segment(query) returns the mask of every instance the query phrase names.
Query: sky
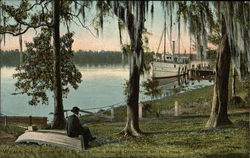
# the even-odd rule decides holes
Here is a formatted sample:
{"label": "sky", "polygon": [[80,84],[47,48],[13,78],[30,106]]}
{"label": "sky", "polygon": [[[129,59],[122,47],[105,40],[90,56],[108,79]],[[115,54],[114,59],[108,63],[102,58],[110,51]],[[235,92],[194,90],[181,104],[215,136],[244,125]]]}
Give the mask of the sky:
{"label": "sky", "polygon": [[[104,25],[103,34],[98,37],[94,37],[90,32],[90,31],[72,22],[70,27],[71,31],[74,31],[75,33],[74,37],[73,50],[77,51],[78,50],[87,50],[98,51],[102,50],[111,51],[120,51],[121,49],[119,38],[119,32],[118,28],[117,19],[115,16],[109,16],[104,19]],[[145,25],[147,29],[151,34],[149,37],[149,47],[151,51],[157,51],[157,48],[160,42],[161,35],[164,28],[164,16],[163,12],[162,7],[159,1],[154,2],[154,15],[152,23],[151,20],[151,16],[149,12]],[[184,23],[181,23],[181,36],[180,45],[181,53],[185,52],[189,53],[190,45],[189,36],[184,26]],[[6,35],[6,42],[4,46],[2,46],[3,50],[19,49],[19,37],[14,37],[10,35]],[[87,20],[93,18],[96,14],[95,9],[91,9],[86,12],[86,24],[95,35],[95,31],[91,24],[91,20]],[[33,37],[36,36],[36,31],[30,30],[25,34],[23,35],[23,39],[24,43],[31,42]],[[176,42],[176,47],[175,51],[177,52],[177,23],[173,27],[173,38]],[[129,40],[128,36],[125,32],[123,35],[123,42],[128,44]],[[66,32],[66,27],[61,23],[61,36]],[[167,40],[166,44],[167,48],[167,52],[171,51],[169,50],[169,37],[167,32]],[[163,44],[162,42],[160,47],[159,52],[163,52]],[[6,0],[6,4],[7,3],[12,0]],[[13,0],[11,3],[16,3]],[[168,29],[168,23],[167,26]],[[24,46],[25,49],[25,43]]]}

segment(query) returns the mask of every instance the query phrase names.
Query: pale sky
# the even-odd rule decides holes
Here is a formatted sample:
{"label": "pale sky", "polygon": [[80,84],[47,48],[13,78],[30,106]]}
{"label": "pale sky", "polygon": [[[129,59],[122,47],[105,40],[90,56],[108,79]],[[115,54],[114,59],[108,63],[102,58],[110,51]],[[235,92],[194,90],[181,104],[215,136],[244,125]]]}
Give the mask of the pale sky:
{"label": "pale sky", "polygon": [[[72,22],[70,29],[75,32],[74,38],[73,49],[76,51],[80,49],[83,50],[103,50],[120,51],[121,45],[120,47],[118,28],[117,19],[114,15],[114,17],[108,17],[104,19],[104,26],[103,35],[98,37],[94,37],[87,29],[83,28],[79,25],[79,26]],[[149,47],[152,51],[156,51],[159,44],[161,35],[164,27],[164,22],[163,11],[160,2],[155,1],[154,4],[154,16],[152,25],[151,23],[151,16],[150,12],[146,21],[146,27],[150,33],[153,33],[149,37]],[[186,50],[187,53],[189,53],[189,47],[190,43],[188,35],[184,28],[184,23],[181,23],[181,30],[182,30],[180,43],[181,47],[180,48],[182,54]],[[19,49],[19,38],[10,35],[6,35],[6,44],[1,47],[5,50],[15,49]],[[23,39],[24,43],[27,42],[31,42],[36,33],[33,29],[24,34]],[[92,26],[90,26],[90,19],[95,16],[95,9],[86,12],[87,19],[86,23],[92,31],[94,34],[95,32]],[[175,40],[176,42],[175,52],[177,52],[177,47],[178,49],[177,42],[177,24],[172,27],[176,28],[173,32],[172,40]],[[129,42],[128,36],[124,33],[123,40],[124,43]],[[166,46],[168,52],[169,50],[169,37],[167,32],[167,39]],[[61,24],[61,36],[65,32],[65,28],[63,24]],[[162,42],[159,52],[163,52],[163,44]],[[175,17],[172,18],[175,20]],[[9,0],[5,0],[8,2]],[[24,46],[25,49],[25,43]],[[167,26],[168,28],[168,23]]]}

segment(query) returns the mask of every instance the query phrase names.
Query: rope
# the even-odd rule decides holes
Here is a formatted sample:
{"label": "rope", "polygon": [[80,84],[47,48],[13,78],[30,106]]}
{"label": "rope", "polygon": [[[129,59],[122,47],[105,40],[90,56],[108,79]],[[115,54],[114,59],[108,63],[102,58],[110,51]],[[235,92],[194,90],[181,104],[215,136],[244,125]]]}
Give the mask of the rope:
{"label": "rope", "polygon": [[[170,42],[171,44],[169,32],[168,33],[167,28],[170,24],[168,24],[167,23],[166,28],[164,28],[162,33],[161,36],[158,46],[156,53],[160,53],[157,51],[159,51],[162,40],[164,32],[165,31],[166,31],[168,39]],[[170,49],[171,49],[171,48],[170,47]]]}
{"label": "rope", "polygon": [[104,117],[108,117],[110,116],[105,116],[104,113],[110,110],[116,106],[119,105],[123,105],[121,104],[126,102],[124,101],[117,103],[101,107],[92,108],[86,109],[83,110],[89,110],[98,109],[102,110],[100,109],[110,107],[108,109],[94,113],[91,113],[95,115],[89,117],[89,118],[83,120],[86,121],[87,121],[87,122],[93,119],[94,118],[98,117],[99,116]]}
{"label": "rope", "polygon": [[124,101],[117,103],[105,106],[99,107],[97,107],[85,109],[82,110],[91,110],[104,108],[111,107],[115,107],[113,106],[119,105],[123,103],[127,103]]}
{"label": "rope", "polygon": [[161,42],[164,34],[165,28],[162,33],[158,47],[156,53],[158,53],[161,43]]}

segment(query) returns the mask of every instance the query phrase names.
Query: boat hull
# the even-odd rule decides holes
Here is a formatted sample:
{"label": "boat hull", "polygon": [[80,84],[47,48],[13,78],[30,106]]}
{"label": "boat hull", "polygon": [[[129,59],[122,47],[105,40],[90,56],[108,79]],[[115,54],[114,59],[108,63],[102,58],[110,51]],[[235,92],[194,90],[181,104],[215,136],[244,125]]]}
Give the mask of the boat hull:
{"label": "boat hull", "polygon": [[151,77],[154,79],[166,79],[177,78],[179,77],[187,74],[187,64],[167,63],[169,62],[152,62],[151,65]]}

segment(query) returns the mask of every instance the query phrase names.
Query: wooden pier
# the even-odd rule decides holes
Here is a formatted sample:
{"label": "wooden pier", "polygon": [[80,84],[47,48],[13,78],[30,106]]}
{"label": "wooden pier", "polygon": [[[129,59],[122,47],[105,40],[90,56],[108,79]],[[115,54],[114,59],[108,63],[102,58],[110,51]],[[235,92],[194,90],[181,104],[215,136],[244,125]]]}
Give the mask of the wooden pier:
{"label": "wooden pier", "polygon": [[202,68],[204,69],[190,68],[192,69],[188,69],[188,74],[190,78],[196,78],[205,79],[210,78],[210,79],[214,78],[215,72],[215,71],[210,69],[206,69]]}
{"label": "wooden pier", "polygon": [[7,126],[7,123],[26,123],[31,125],[34,124],[41,124],[46,125],[47,123],[47,117],[41,117],[25,116],[0,116],[0,122],[5,123]]}

